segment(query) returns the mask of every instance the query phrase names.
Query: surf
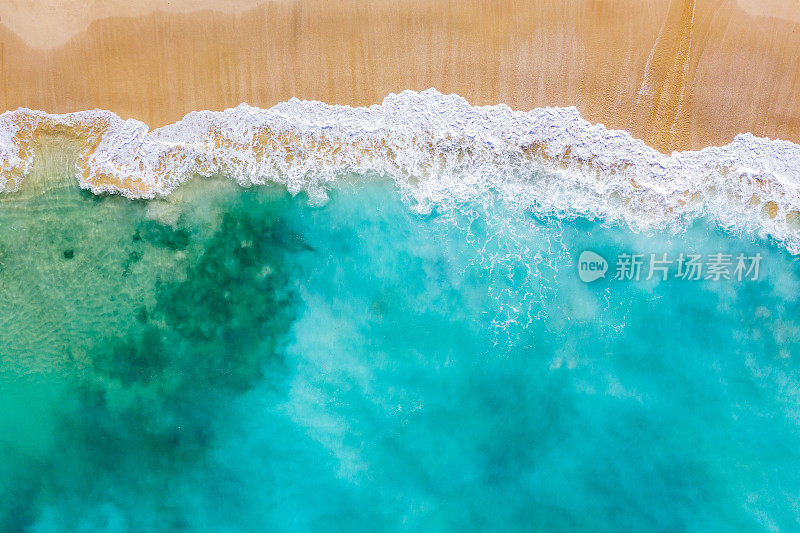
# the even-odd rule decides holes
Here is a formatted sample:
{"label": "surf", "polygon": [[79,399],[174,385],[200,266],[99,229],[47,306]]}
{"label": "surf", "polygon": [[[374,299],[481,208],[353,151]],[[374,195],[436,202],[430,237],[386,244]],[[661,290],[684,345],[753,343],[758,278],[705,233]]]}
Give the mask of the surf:
{"label": "surf", "polygon": [[74,167],[80,186],[96,194],[115,193],[134,199],[167,197],[184,182],[199,177],[226,176],[245,186],[279,182],[292,193],[307,192],[312,202],[324,203],[331,184],[346,173],[375,174],[390,178],[416,211],[424,213],[490,197],[494,191],[506,204],[545,216],[584,217],[627,226],[635,231],[658,228],[681,229],[703,216],[726,230],[744,231],[777,241],[793,254],[800,253],[800,145],[741,133],[728,145],[664,155],[628,133],[585,121],[575,107],[515,111],[505,105],[471,106],[464,98],[431,90],[388,95],[380,105],[352,107],[292,99],[265,110],[244,104],[224,111],[194,111],[176,123],[150,131],[147,125],[134,119],[124,120],[111,111],[97,110],[58,115],[23,108],[0,115],[0,191],[18,191],[35,160],[39,141],[44,136],[60,136],[80,143]]}

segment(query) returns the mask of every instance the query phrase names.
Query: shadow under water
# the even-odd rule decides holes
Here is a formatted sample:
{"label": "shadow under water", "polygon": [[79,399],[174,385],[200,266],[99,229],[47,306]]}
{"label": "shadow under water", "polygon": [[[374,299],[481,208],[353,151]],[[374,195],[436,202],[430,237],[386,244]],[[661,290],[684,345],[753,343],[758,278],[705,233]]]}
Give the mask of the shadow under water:
{"label": "shadow under water", "polygon": [[[0,199],[0,531],[260,530],[442,530],[463,529],[676,530],[721,523],[733,529],[794,527],[798,520],[800,433],[797,428],[800,381],[800,263],[772,244],[698,224],[680,233],[638,234],[586,220],[561,220],[513,210],[499,201],[419,216],[402,201],[392,183],[362,176],[339,182],[321,208],[272,186],[244,189],[224,180],[192,180],[165,200],[135,202],[116,196],[96,197],[79,190],[57,164],[46,169],[63,177]],[[762,276],[752,281],[665,280],[614,281],[614,261],[606,278],[583,284],[575,265],[580,252],[589,249],[610,260],[621,253],[762,253]]]}
{"label": "shadow under water", "polygon": [[[214,420],[224,412],[226,398],[243,393],[264,377],[264,371],[281,372],[280,355],[296,313],[295,254],[310,249],[282,220],[282,211],[294,203],[284,194],[263,188],[243,190],[218,199],[212,215],[220,220],[209,237],[203,234],[210,226],[190,213],[181,213],[174,226],[149,218],[146,206],[115,197],[104,200],[65,184],[27,200],[34,208],[6,213],[1,262],[7,265],[10,248],[20,255],[34,247],[67,273],[50,264],[24,265],[5,274],[17,277],[15,286],[4,285],[6,321],[0,333],[5,381],[11,390],[19,377],[37,375],[28,385],[49,388],[56,382],[63,395],[53,399],[54,418],[47,437],[51,445],[33,458],[17,447],[10,433],[2,446],[11,448],[4,474],[14,476],[0,496],[0,529],[7,531],[29,527],[47,494],[62,494],[72,498],[101,500],[109,495],[94,491],[126,480],[151,494],[155,503],[170,491],[170,472],[177,474],[200,459],[214,436]],[[25,333],[25,307],[48,307],[64,299],[75,305],[63,317],[67,321],[42,344],[40,335],[26,345],[19,337]],[[77,285],[66,266],[100,254],[102,262],[84,267]],[[100,201],[115,204],[107,210],[119,222],[109,225],[93,218]],[[21,247],[19,229],[40,235],[38,240]],[[118,245],[122,233],[130,237],[121,253],[97,251]],[[15,224],[14,217],[23,218],[24,229]],[[213,195],[214,186],[200,186]],[[142,475],[161,471],[161,476]]]}

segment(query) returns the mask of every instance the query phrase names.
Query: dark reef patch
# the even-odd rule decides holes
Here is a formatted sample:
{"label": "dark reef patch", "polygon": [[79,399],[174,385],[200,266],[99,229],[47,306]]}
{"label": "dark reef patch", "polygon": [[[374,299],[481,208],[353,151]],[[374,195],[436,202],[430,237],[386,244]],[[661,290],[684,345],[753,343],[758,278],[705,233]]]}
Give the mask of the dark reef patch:
{"label": "dark reef patch", "polygon": [[138,241],[137,236],[148,243],[174,251],[185,249],[190,240],[190,234],[187,229],[179,226],[175,227],[168,225],[162,224],[152,220],[146,220],[134,234],[133,240]]}
{"label": "dark reef patch", "polygon": [[[118,383],[131,394],[143,396],[136,404],[143,406],[150,402],[146,425],[138,433],[151,441],[149,447],[155,447],[170,455],[178,453],[175,448],[195,447],[199,441],[190,435],[205,433],[211,414],[198,407],[198,398],[204,396],[207,403],[212,396],[245,391],[263,376],[263,367],[278,360],[283,341],[295,316],[296,301],[291,254],[304,244],[302,238],[290,231],[272,205],[275,201],[256,190],[242,192],[237,201],[226,209],[220,226],[192,261],[184,281],[158,283],[155,309],[140,308],[136,315],[139,326],[123,339],[111,339],[105,348],[92,357],[96,393],[111,394],[102,390],[109,380]],[[191,228],[166,226],[149,222],[141,230],[144,241],[171,249],[186,249],[192,237]],[[100,411],[96,422],[116,417],[102,402],[90,404]],[[141,252],[130,252],[128,264],[141,260]],[[144,413],[126,412],[123,416],[135,419]]]}
{"label": "dark reef patch", "polygon": [[[187,268],[185,279],[157,282],[153,305],[134,308],[132,327],[117,338],[111,330],[107,339],[85,354],[90,365],[68,377],[75,392],[75,407],[59,421],[55,437],[56,445],[41,464],[32,465],[13,485],[28,488],[13,501],[0,504],[0,527],[24,530],[40,512],[35,507],[50,494],[66,494],[78,501],[105,501],[115,498],[101,491],[120,482],[138,485],[147,504],[158,507],[176,472],[198,465],[214,438],[215,430],[231,400],[253,387],[270,370],[277,372],[273,379],[282,380],[281,352],[297,312],[296,250],[309,250],[302,237],[291,230],[282,217],[283,209],[291,208],[293,202],[258,189],[244,190],[233,200],[220,206],[221,223],[209,239],[183,220],[176,228],[145,220],[132,232],[135,248],[123,262],[124,275],[138,276],[143,274],[129,268],[142,260],[149,246],[185,251]],[[64,259],[74,258],[74,249],[63,251]],[[117,501],[117,505],[128,506],[131,502]],[[182,520],[176,509],[173,519]]]}

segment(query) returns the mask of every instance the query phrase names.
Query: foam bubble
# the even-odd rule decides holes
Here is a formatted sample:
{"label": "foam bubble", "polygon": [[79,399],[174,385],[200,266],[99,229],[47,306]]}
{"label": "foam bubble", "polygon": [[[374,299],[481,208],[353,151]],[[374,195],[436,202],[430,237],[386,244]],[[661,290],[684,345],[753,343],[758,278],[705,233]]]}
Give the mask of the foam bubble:
{"label": "foam bubble", "polygon": [[376,173],[393,178],[402,194],[420,211],[453,208],[464,202],[490,198],[492,190],[510,205],[548,215],[598,218],[639,230],[654,227],[680,227],[700,216],[707,216],[726,229],[747,230],[783,243],[792,253],[800,253],[800,145],[741,134],[728,145],[663,155],[625,132],[586,122],[575,108],[541,108],[526,112],[514,111],[505,105],[472,107],[464,98],[430,89],[420,93],[408,91],[387,96],[381,105],[357,108],[292,99],[265,110],[243,104],[221,112],[201,111],[190,113],[179,122],[151,131],[144,123],[101,110],[55,115],[23,108],[0,115],[0,190],[15,191],[32,163],[39,135],[56,133],[78,138],[84,145],[76,165],[81,186],[96,192],[114,192],[133,198],[161,198],[192,177],[225,174],[245,186],[277,181],[294,193],[306,191],[314,201],[324,201],[328,184],[344,173]]}

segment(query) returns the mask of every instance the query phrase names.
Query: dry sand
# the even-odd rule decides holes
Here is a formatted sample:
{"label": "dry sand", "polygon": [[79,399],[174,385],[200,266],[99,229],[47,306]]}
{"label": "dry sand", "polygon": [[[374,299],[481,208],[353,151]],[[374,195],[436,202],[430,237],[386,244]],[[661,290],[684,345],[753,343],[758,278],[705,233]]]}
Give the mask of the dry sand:
{"label": "dry sand", "polygon": [[138,1],[5,0],[0,8],[0,109],[23,106],[55,113],[100,108],[145,121],[153,127],[171,123],[195,109],[223,109],[244,102],[265,108],[294,96],[352,105],[379,103],[388,92],[433,87],[465,96],[472,104],[508,103],[514,109],[575,105],[588,120],[627,130],[662,151],[726,144],[740,131],[800,142],[800,3],[795,0],[673,0],[370,0],[266,0]]}

